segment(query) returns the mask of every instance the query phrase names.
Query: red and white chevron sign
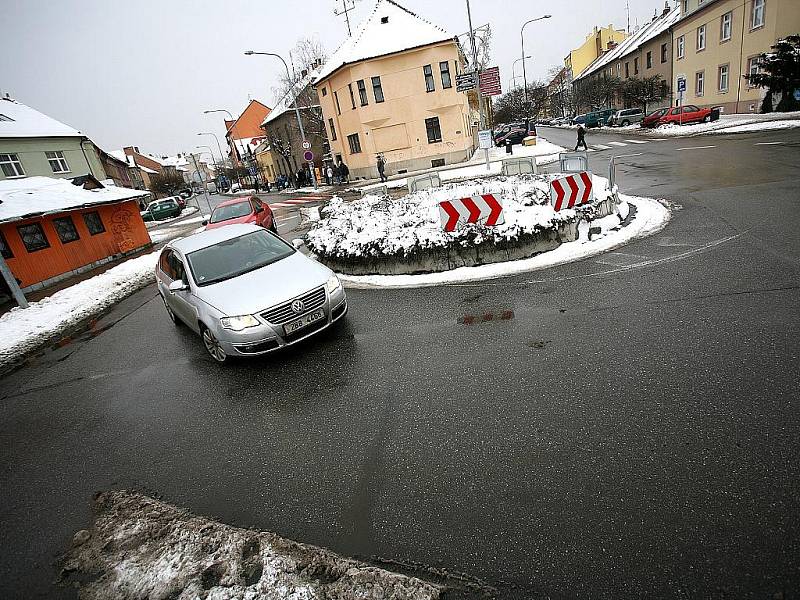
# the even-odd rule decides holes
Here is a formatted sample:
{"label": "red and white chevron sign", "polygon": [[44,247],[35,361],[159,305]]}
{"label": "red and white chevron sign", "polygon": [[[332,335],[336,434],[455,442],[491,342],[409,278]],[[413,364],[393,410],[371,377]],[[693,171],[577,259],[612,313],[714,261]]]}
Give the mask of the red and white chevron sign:
{"label": "red and white chevron sign", "polygon": [[481,223],[487,226],[499,225],[504,223],[504,216],[501,202],[491,194],[486,194],[448,201],[444,201],[439,204],[441,221],[445,231],[450,232],[455,231],[458,223]]}
{"label": "red and white chevron sign", "polygon": [[559,211],[563,208],[571,208],[577,205],[588,203],[593,200],[593,189],[591,173],[585,171],[553,180],[550,186],[550,199],[555,211]]}

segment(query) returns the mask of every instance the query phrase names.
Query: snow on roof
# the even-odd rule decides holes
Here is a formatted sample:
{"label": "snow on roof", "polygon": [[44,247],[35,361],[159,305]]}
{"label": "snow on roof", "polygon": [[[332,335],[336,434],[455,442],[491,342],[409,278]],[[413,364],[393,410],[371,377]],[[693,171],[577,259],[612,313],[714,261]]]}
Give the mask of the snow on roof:
{"label": "snow on roof", "polygon": [[323,81],[344,65],[444,41],[453,40],[454,36],[391,0],[378,0],[373,12],[359,27],[356,32],[341,45],[327,61],[318,74],[318,81]]}
{"label": "snow on roof", "polygon": [[0,118],[0,138],[49,137],[84,137],[81,132],[42,113],[28,106],[9,98],[0,98],[0,115],[7,118]]}
{"label": "snow on roof", "polygon": [[[261,123],[262,126],[276,119],[290,110],[294,110],[294,101],[295,95],[299,96],[308,85],[315,81],[318,76],[319,69],[311,72],[301,79],[297,81],[293,88],[289,89],[272,110]],[[301,109],[307,107],[297,107]]]}
{"label": "snow on roof", "polygon": [[254,153],[256,148],[265,138],[264,136],[259,136],[255,137],[235,139],[233,141],[240,155],[244,155],[250,152]]}
{"label": "snow on roof", "polygon": [[159,172],[157,171],[149,168],[142,165],[135,165],[144,172],[150,174],[156,174]]}
{"label": "snow on roof", "polygon": [[141,197],[149,193],[145,191],[116,187],[93,190],[87,190],[80,186],[73,185],[70,180],[36,176],[20,179],[8,179],[0,181],[0,223],[20,220],[40,215],[56,213],[87,206],[116,202]]}
{"label": "snow on roof", "polygon": [[643,27],[620,43],[616,48],[602,55],[585,69],[575,80],[581,79],[594,73],[633,51],[643,44],[658,36],[676,23],[680,18],[680,6],[676,5],[668,14],[663,14]]}
{"label": "snow on roof", "polygon": [[123,150],[114,150],[106,152],[111,156],[119,160],[123,161],[127,163],[130,168],[136,166],[133,160],[133,157],[126,155]]}

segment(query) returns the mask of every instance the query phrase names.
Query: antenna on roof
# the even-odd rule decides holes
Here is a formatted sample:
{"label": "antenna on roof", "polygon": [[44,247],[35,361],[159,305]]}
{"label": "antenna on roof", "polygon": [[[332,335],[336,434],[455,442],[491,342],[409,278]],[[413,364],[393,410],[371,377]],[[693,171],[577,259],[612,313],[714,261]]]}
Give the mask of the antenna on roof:
{"label": "antenna on roof", "polygon": [[355,9],[355,0],[341,0],[342,5],[341,9],[334,8],[334,15],[339,16],[344,15],[345,17],[349,37],[352,36],[350,24],[349,13],[350,12]]}
{"label": "antenna on roof", "polygon": [[630,24],[630,10],[629,1],[626,0],[626,4],[627,22],[627,32],[629,35],[631,31]]}

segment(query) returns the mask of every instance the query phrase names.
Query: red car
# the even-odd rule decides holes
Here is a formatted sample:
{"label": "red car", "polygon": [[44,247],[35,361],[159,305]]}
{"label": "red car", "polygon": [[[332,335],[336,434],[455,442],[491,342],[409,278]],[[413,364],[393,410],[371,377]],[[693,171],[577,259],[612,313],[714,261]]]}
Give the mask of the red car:
{"label": "red car", "polygon": [[668,124],[672,123],[677,124],[698,123],[702,122],[706,123],[713,120],[713,110],[709,108],[701,109],[693,105],[685,105],[682,107],[671,108],[668,113],[661,117],[659,121],[659,125]]}
{"label": "red car", "polygon": [[270,207],[254,196],[230,199],[220,203],[213,211],[208,222],[204,222],[206,230],[234,224],[252,223],[268,229],[277,234],[277,229],[273,213]]}
{"label": "red car", "polygon": [[660,123],[660,119],[670,110],[667,108],[663,108],[655,111],[645,116],[641,122],[641,127],[650,128],[656,128]]}

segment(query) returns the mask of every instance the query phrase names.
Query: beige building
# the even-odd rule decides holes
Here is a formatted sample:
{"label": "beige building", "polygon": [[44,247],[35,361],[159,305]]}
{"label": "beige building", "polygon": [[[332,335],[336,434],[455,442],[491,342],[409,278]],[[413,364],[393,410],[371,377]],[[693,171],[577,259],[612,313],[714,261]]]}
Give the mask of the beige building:
{"label": "beige building", "polygon": [[686,84],[684,103],[705,107],[721,107],[725,113],[744,112],[758,112],[765,90],[749,86],[743,75],[757,72],[757,58],[760,53],[768,52],[777,39],[800,32],[800,0],[680,0],[682,19],[673,27],[674,49],[674,82],[685,78]]}
{"label": "beige building", "polygon": [[615,29],[611,23],[608,27],[602,28],[594,27],[593,31],[586,38],[583,44],[569,53],[564,60],[565,67],[569,73],[571,78],[577,78],[590,65],[606,52],[612,49],[627,38],[626,31]]}
{"label": "beige building", "polygon": [[335,161],[343,161],[349,168],[351,177],[377,178],[376,153],[382,153],[387,160],[386,175],[424,169],[463,161],[471,157],[474,147],[473,121],[467,95],[456,91],[456,75],[464,70],[465,60],[455,37],[390,0],[379,0],[373,12],[330,58],[320,71],[315,84],[327,127],[331,153]]}

